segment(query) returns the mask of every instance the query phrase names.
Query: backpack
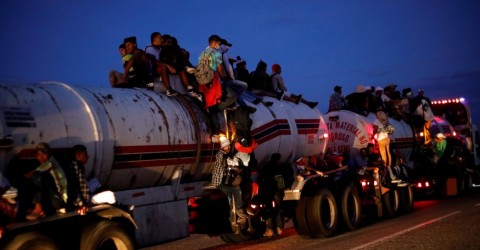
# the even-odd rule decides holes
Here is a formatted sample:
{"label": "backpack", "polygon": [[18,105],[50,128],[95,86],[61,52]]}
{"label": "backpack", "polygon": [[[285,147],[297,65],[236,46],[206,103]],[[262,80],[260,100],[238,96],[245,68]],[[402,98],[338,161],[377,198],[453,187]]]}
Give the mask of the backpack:
{"label": "backpack", "polygon": [[210,67],[209,62],[209,58],[208,54],[204,54],[202,58],[199,61],[194,74],[196,79],[199,84],[204,85],[208,84],[213,81],[214,76],[214,72]]}

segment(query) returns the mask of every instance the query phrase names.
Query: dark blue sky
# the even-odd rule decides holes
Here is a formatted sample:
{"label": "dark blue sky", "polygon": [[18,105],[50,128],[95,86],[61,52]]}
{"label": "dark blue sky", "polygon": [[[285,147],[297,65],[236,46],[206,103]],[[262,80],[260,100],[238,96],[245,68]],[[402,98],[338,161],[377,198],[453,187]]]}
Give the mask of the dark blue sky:
{"label": "dark blue sky", "polygon": [[34,1],[19,0],[15,1],[0,1],[0,24],[2,28],[0,43],[0,82],[33,82],[45,80],[54,80],[82,86],[108,86],[108,70],[122,68],[117,49],[124,37],[135,35],[141,48],[149,44],[150,33],[155,31],[176,36],[181,46],[190,51],[194,65],[199,54],[207,45],[208,36],[215,33],[234,43],[229,55],[234,56],[239,55],[246,59],[249,70],[253,70],[260,59],[266,61],[270,67],[274,62],[282,65],[284,78],[291,92],[303,94],[307,99],[319,101],[319,108],[326,112],[328,99],[335,85],[344,85],[344,95],[354,91],[356,84],[382,86],[395,81],[400,87],[424,88],[427,95],[434,99],[452,96],[463,96],[476,106],[473,113],[480,114],[480,87],[476,87],[480,82],[480,1],[476,0],[407,0],[389,1],[385,0],[369,1],[352,0],[346,1],[194,1],[66,1],[52,0]]}

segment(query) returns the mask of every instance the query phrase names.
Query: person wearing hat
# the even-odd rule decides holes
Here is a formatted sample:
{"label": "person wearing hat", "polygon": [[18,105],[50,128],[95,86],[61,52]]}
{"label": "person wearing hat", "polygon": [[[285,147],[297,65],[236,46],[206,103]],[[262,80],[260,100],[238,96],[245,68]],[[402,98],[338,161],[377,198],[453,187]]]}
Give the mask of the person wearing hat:
{"label": "person wearing hat", "polygon": [[433,158],[433,162],[436,166],[437,165],[444,155],[447,145],[447,141],[444,139],[446,138],[444,134],[442,133],[438,133],[437,135],[436,133],[435,139],[433,143],[433,151],[434,155]]}
{"label": "person wearing hat", "polygon": [[390,146],[389,131],[389,126],[391,126],[388,121],[388,117],[386,113],[382,111],[378,111],[376,115],[376,119],[373,124],[374,130],[380,153],[384,165],[388,170],[393,184],[394,183],[402,182],[397,179],[392,170],[392,159],[390,150]]}
{"label": "person wearing hat", "polygon": [[328,112],[340,110],[346,107],[346,102],[345,98],[342,94],[342,87],[337,85],[337,86],[334,87],[334,93],[330,96],[329,103],[329,107]]}
{"label": "person wearing hat", "polygon": [[[220,141],[220,145],[221,149],[217,152],[215,165],[212,174],[211,186],[216,187],[226,194],[228,198],[231,208],[233,208],[232,201],[233,196],[235,204],[235,209],[236,213],[241,220],[247,217],[243,210],[243,203],[241,191],[240,186],[234,186],[225,185],[223,182],[228,173],[227,159],[231,149],[230,142],[227,138],[221,136]],[[232,160],[229,162],[233,162]]]}
{"label": "person wearing hat", "polygon": [[66,176],[62,168],[51,154],[50,146],[46,143],[39,143],[36,147],[36,157],[41,165],[35,169],[32,175],[32,180],[36,187],[33,203],[35,208],[26,216],[26,220],[35,220],[45,216],[47,214],[66,213],[65,209],[68,196],[67,193],[67,181]]}

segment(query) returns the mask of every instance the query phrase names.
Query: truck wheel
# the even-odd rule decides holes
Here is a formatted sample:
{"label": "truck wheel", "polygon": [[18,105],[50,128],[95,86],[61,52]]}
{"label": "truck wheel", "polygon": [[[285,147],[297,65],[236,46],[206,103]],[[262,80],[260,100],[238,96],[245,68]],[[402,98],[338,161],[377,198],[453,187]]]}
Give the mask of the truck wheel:
{"label": "truck wheel", "polygon": [[297,234],[302,236],[309,235],[309,231],[307,223],[306,214],[306,208],[307,200],[310,198],[303,196],[296,202],[295,211],[295,215],[293,219],[294,224]]}
{"label": "truck wheel", "polygon": [[362,213],[361,205],[361,201],[357,191],[353,187],[352,185],[347,185],[343,190],[341,198],[341,206],[342,216],[345,226],[350,230],[354,230],[360,225]]}
{"label": "truck wheel", "polygon": [[5,250],[27,250],[31,249],[42,250],[57,250],[59,249],[55,243],[49,238],[40,233],[36,232],[26,232],[28,233],[23,233],[16,236],[6,245]]}
{"label": "truck wheel", "polygon": [[135,248],[133,241],[123,228],[120,223],[111,221],[102,220],[91,224],[85,227],[81,237],[81,241],[80,250],[107,249],[130,250],[136,249]]}
{"label": "truck wheel", "polygon": [[413,211],[414,205],[413,187],[412,186],[408,186],[404,188],[402,188],[401,196],[402,200],[402,207],[405,212],[408,213]]}
{"label": "truck wheel", "polygon": [[397,189],[392,189],[386,193],[382,196],[382,200],[386,213],[389,217],[396,217],[398,214],[400,206],[400,202],[399,193]]}
{"label": "truck wheel", "polygon": [[338,213],[335,199],[332,193],[327,189],[323,188],[307,201],[307,224],[310,232],[309,235],[311,238],[326,237],[330,237],[335,233],[338,222]]}

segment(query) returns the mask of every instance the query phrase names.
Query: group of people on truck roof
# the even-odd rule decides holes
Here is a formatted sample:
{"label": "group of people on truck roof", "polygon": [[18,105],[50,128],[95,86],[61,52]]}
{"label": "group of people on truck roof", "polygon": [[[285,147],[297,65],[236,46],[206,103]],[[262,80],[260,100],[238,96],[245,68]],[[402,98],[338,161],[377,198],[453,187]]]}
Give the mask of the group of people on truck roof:
{"label": "group of people on truck roof", "polygon": [[273,64],[271,74],[267,73],[267,64],[261,60],[254,71],[249,72],[246,66],[246,62],[237,56],[235,60],[228,56],[228,51],[232,44],[217,35],[211,35],[208,40],[208,47],[200,53],[196,67],[190,61],[190,53],[181,47],[175,37],[154,31],[151,35],[151,43],[143,51],[137,47],[136,37],[127,37],[119,47],[119,51],[122,58],[123,72],[113,71],[109,72],[109,79],[112,87],[130,88],[135,87],[152,89],[158,87],[162,93],[168,96],[176,96],[184,91],[180,89],[175,89],[171,83],[171,76],[178,76],[189,96],[203,104],[209,115],[209,119],[212,125],[212,135],[222,132],[216,119],[218,113],[226,108],[238,105],[246,107],[252,113],[256,111],[255,105],[262,104],[270,107],[273,103],[263,99],[262,95],[297,103],[303,103],[314,109],[319,102],[311,102],[303,99],[301,95],[296,95],[289,93],[282,75],[282,67],[278,64]]}
{"label": "group of people on truck roof", "polygon": [[[67,158],[63,155],[60,161],[52,155],[52,150],[48,143],[39,143],[36,147],[36,158],[39,164],[36,168],[28,169],[24,164],[20,165],[12,164],[7,168],[6,174],[9,188],[18,191],[12,196],[2,200],[2,202],[8,201],[14,208],[9,214],[5,206],[1,205],[2,222],[27,221],[37,220],[49,215],[60,214],[64,214],[69,211],[76,211],[81,215],[85,215],[91,202],[91,190],[98,188],[98,185],[94,185],[95,181],[89,183],[85,174],[85,164],[87,164],[89,158],[87,148],[82,145],[76,145],[71,148]],[[2,188],[3,198],[9,193]]]}
{"label": "group of people on truck roof", "polygon": [[382,111],[390,117],[398,121],[403,120],[408,123],[413,125],[418,128],[422,126],[424,127],[425,144],[431,144],[430,126],[434,118],[433,113],[430,108],[431,102],[429,98],[424,95],[424,89],[419,89],[416,97],[411,88],[404,88],[401,92],[397,90],[397,84],[389,84],[383,88],[379,86],[378,87],[357,85],[356,91],[344,97],[341,86],[334,86],[334,93],[330,96],[328,112],[345,109],[350,110],[361,115],[366,116],[370,113],[376,114],[378,111]]}

